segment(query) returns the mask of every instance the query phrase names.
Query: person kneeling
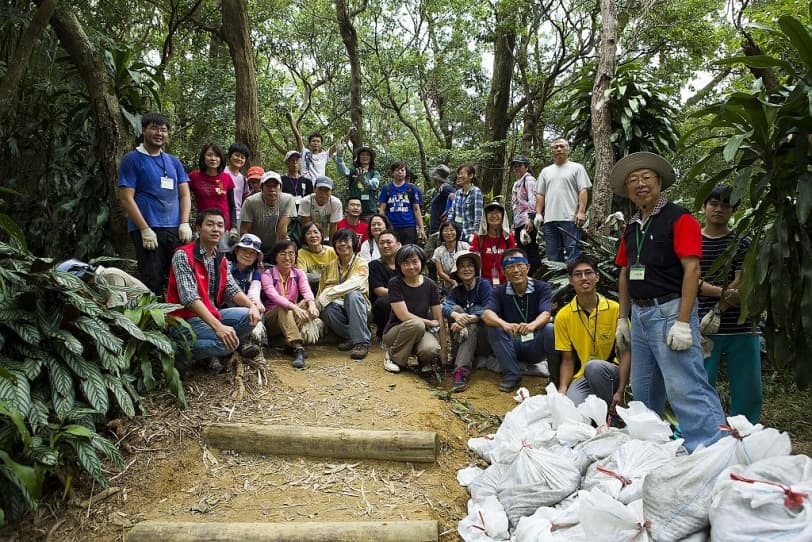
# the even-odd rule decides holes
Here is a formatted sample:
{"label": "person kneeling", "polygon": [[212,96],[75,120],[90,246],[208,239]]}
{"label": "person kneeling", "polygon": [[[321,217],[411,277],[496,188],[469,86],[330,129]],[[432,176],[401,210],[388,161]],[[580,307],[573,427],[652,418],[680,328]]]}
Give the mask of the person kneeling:
{"label": "person kneeling", "polygon": [[567,266],[570,284],[576,292],[575,298],[557,312],[554,326],[556,350],[561,352],[559,392],[564,393],[577,405],[583,402],[590,393],[609,403],[610,411],[614,413],[616,404],[622,404],[623,396],[629,376],[630,366],[630,353],[628,349],[619,353],[619,368],[614,353],[615,334],[619,312],[619,304],[602,296],[596,291],[600,278],[597,265],[593,259],[582,255],[569,262]]}
{"label": "person kneeling", "polygon": [[[494,289],[483,313],[482,318],[488,326],[489,341],[502,369],[503,377],[498,390],[511,393],[521,383],[521,369],[519,362],[538,364],[541,353],[546,354],[548,365],[551,360],[555,361],[558,356],[554,349],[553,325],[551,323],[551,288],[545,281],[528,279],[529,263],[526,253],[521,249],[511,247],[502,254],[501,265],[508,282]],[[549,369],[542,369],[542,373],[549,375]]]}
{"label": "person kneeling", "polygon": [[[429,369],[439,361],[444,366],[447,361],[447,353],[445,347],[447,339],[437,287],[431,279],[422,275],[426,260],[425,252],[418,245],[409,244],[400,248],[395,255],[395,264],[397,275],[390,280],[388,286],[388,294],[391,305],[391,314],[383,335],[383,342],[386,349],[384,360],[384,368],[391,372],[399,372],[403,366],[418,369],[422,366]],[[434,332],[439,333],[439,342]]]}
{"label": "person kneeling", "polygon": [[[239,346],[241,356],[251,359],[262,352],[257,346],[249,343],[252,328],[261,318],[259,310],[242,291],[229,271],[227,261],[217,248],[225,232],[225,219],[220,209],[208,209],[198,212],[196,223],[200,239],[177,248],[171,261],[166,302],[181,304],[184,308],[171,312],[174,317],[186,319],[196,338],[190,350],[190,359],[195,361],[209,357],[217,358],[231,355]],[[190,342],[191,336],[186,328],[175,327],[178,342]],[[180,343],[176,351],[176,357],[184,358],[186,350]],[[226,309],[227,304],[237,305]],[[220,364],[213,362],[214,368]]]}
{"label": "person kneeling", "polygon": [[286,240],[276,242],[268,257],[274,264],[262,273],[261,280],[262,288],[265,295],[265,325],[268,336],[280,335],[284,336],[286,352],[294,356],[292,366],[297,369],[305,369],[305,359],[304,342],[300,328],[303,324],[318,317],[319,313],[305,272],[294,267],[296,259],[296,244],[292,241]]}
{"label": "person kneeling", "polygon": [[490,351],[487,334],[481,315],[492,291],[490,282],[480,277],[481,259],[478,253],[465,250],[457,253],[450,274],[451,278],[458,283],[449,293],[443,304],[443,315],[449,321],[452,340],[452,350],[455,354],[455,365],[453,391],[461,392],[468,388],[468,376],[472,369],[475,355],[487,355]]}
{"label": "person kneeling", "polygon": [[331,330],[345,340],[337,347],[341,351],[351,351],[350,357],[358,361],[367,357],[371,335],[367,321],[367,317],[370,306],[368,298],[368,264],[354,252],[358,242],[352,229],[339,229],[333,236],[333,245],[338,259],[331,262],[323,269],[321,274],[317,301],[321,309],[322,318]]}

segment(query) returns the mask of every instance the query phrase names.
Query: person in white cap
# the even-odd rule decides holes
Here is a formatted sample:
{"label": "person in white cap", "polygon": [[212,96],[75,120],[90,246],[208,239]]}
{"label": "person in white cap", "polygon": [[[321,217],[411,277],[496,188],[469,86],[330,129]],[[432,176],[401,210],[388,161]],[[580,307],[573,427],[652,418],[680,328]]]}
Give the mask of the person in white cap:
{"label": "person in white cap", "polygon": [[274,171],[268,171],[261,177],[261,188],[260,192],[249,197],[243,204],[241,220],[241,234],[252,233],[261,239],[266,256],[277,241],[288,239],[287,231],[290,218],[297,216],[293,196],[281,192],[281,177]]}
{"label": "person in white cap", "polygon": [[300,201],[298,215],[303,227],[312,222],[317,222],[324,233],[324,241],[329,242],[337,229],[337,225],[343,217],[343,207],[341,201],[336,197],[332,195],[333,181],[329,177],[319,176],[314,182],[315,192]]}
{"label": "person in white cap", "polygon": [[[700,275],[700,259],[702,255],[702,241],[699,223],[688,210],[668,201],[661,192],[676,181],[676,173],[670,163],[660,156],[649,152],[637,152],[618,161],[610,174],[610,184],[616,194],[630,199],[639,209],[630,221],[624,233],[615,262],[620,267],[619,294],[620,311],[616,334],[619,351],[632,348],[631,384],[634,397],[662,416],[666,398],[677,417],[686,449],[692,451],[700,445],[710,445],[722,436],[719,426],[726,422],[718,395],[708,381],[703,362],[696,297]],[[631,326],[628,317],[631,309]]]}

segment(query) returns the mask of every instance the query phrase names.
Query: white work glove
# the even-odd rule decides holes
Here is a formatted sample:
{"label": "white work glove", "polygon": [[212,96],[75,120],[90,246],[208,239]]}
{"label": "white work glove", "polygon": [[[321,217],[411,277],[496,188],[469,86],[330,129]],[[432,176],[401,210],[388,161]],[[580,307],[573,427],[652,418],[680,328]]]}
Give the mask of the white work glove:
{"label": "white work glove", "polygon": [[700,332],[704,335],[711,335],[717,333],[719,330],[721,319],[721,314],[719,311],[718,304],[701,319],[700,326]]}
{"label": "white work glove", "polygon": [[535,217],[533,223],[534,221],[534,225],[538,231],[542,231],[543,226],[544,222],[544,219],[542,214],[538,213]]}
{"label": "white work glove", "polygon": [[231,246],[235,245],[239,240],[239,233],[236,227],[233,227],[229,232],[228,245]]}
{"label": "white work glove", "polygon": [[152,251],[157,249],[158,245],[157,235],[151,228],[147,227],[141,231],[142,243],[144,249]]}
{"label": "white work glove", "polygon": [[324,332],[325,328],[323,321],[319,318],[315,318],[306,321],[300,325],[300,330],[304,343],[309,345],[316,344]]}
{"label": "white work glove", "polygon": [[251,333],[252,338],[256,343],[261,345],[265,343],[266,331],[263,321],[259,321],[254,327]]}
{"label": "white work glove", "polygon": [[618,352],[624,352],[629,351],[631,346],[630,331],[630,323],[628,317],[618,318],[615,336],[616,340],[616,344]]}
{"label": "white work glove", "polygon": [[683,351],[689,349],[693,344],[690,324],[686,322],[676,321],[675,322],[669,331],[667,337],[667,343],[670,348],[675,351]]}
{"label": "white work glove", "polygon": [[187,243],[191,242],[192,238],[192,229],[188,223],[181,223],[178,228],[178,232],[179,240],[183,243]]}
{"label": "white work glove", "polygon": [[713,351],[714,346],[714,342],[709,338],[703,335],[701,337],[701,345],[703,352],[703,358],[708,359],[711,355]]}
{"label": "white work glove", "polygon": [[532,242],[530,234],[525,230],[527,229],[522,229],[520,232],[520,243],[523,245],[528,245]]}

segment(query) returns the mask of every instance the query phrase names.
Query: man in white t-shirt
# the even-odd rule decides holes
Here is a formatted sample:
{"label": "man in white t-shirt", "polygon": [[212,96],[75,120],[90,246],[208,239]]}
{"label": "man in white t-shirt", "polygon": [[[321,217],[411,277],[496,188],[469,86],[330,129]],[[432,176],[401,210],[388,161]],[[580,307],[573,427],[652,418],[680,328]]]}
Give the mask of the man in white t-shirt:
{"label": "man in white t-shirt", "polygon": [[302,136],[297,123],[290,112],[286,112],[286,117],[293,132],[296,142],[297,148],[301,150],[301,175],[315,182],[317,178],[326,174],[326,164],[335,153],[343,150],[343,142],[347,141],[354,130],[352,126],[339,143],[332,145],[328,150],[324,150],[323,144],[324,142],[321,133],[312,133],[308,138],[308,146],[305,148]]}
{"label": "man in white t-shirt", "polygon": [[303,226],[311,222],[316,222],[322,228],[325,242],[330,240],[337,229],[337,224],[343,217],[343,209],[341,201],[337,197],[332,196],[333,180],[324,176],[320,176],[315,179],[314,188],[314,193],[301,199],[299,206],[299,217]]}
{"label": "man in white t-shirt", "polygon": [[589,190],[592,185],[584,167],[576,162],[569,161],[570,146],[564,138],[556,138],[551,145],[551,152],[554,162],[542,170],[536,185],[536,215],[534,223],[544,234],[547,259],[561,262],[573,260],[579,253],[577,246],[580,236],[580,228],[584,223]]}

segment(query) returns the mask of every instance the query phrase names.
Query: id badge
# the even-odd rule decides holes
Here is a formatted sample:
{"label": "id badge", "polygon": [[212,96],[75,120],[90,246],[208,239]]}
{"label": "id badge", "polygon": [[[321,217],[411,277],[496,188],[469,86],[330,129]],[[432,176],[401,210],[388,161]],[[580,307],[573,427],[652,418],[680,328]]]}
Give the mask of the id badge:
{"label": "id badge", "polygon": [[162,189],[174,190],[174,179],[166,176],[162,176],[160,180],[160,185]]}
{"label": "id badge", "polygon": [[498,285],[500,284],[500,280],[498,276],[493,276],[491,280],[493,285]]}
{"label": "id badge", "polygon": [[362,194],[361,196],[361,200],[364,201],[368,201],[370,198],[369,194]]}
{"label": "id badge", "polygon": [[461,216],[455,216],[455,222],[459,224],[462,224],[463,222],[463,217]]}
{"label": "id badge", "polygon": [[629,280],[645,280],[645,266],[640,264],[634,264],[629,269]]}
{"label": "id badge", "polygon": [[525,334],[521,335],[521,342],[532,342],[534,339],[534,333],[530,332]]}

